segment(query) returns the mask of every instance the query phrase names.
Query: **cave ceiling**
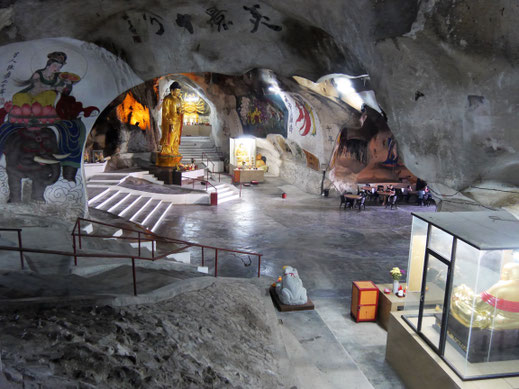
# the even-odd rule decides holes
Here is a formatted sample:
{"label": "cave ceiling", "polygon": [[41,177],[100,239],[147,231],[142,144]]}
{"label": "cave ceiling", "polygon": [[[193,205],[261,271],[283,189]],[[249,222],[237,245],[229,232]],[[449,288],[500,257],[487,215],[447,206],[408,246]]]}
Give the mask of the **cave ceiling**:
{"label": "cave ceiling", "polygon": [[187,72],[212,72],[226,74],[242,74],[254,68],[267,68],[285,77],[298,75],[315,81],[331,72],[357,76],[368,73],[379,103],[387,114],[390,128],[397,138],[401,154],[410,171],[430,182],[437,195],[447,201],[461,205],[475,200],[482,205],[513,208],[517,201],[519,181],[519,144],[518,125],[519,91],[518,72],[519,46],[515,23],[519,18],[519,2],[510,0],[466,0],[450,1],[428,0],[334,0],[315,2],[297,0],[240,2],[210,1],[129,1],[117,0],[49,1],[20,0],[0,2],[0,44],[54,37],[68,37],[96,44],[120,57],[144,80],[172,73]]}

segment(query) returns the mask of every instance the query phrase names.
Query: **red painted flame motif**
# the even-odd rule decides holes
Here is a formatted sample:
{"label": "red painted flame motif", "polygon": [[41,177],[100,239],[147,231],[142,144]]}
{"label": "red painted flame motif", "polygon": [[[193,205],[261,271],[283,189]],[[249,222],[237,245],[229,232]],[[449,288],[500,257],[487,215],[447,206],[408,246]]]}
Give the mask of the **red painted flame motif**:
{"label": "red painted flame motif", "polygon": [[296,126],[298,126],[298,130],[301,136],[306,136],[310,131],[312,126],[312,122],[308,111],[304,105],[298,101],[295,101],[299,114],[298,118],[296,120]]}

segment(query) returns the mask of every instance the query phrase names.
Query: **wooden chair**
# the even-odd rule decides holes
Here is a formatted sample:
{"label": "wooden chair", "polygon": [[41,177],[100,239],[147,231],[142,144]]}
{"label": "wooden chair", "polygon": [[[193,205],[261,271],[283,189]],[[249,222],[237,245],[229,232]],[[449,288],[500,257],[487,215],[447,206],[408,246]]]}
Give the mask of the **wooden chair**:
{"label": "wooden chair", "polygon": [[386,209],[389,205],[391,208],[389,209],[397,208],[397,203],[398,197],[395,193],[395,195],[389,197],[386,203]]}
{"label": "wooden chair", "polygon": [[367,196],[364,194],[363,194],[361,199],[358,200],[355,206],[358,207],[359,213],[363,207],[364,211],[366,209],[365,204]]}
{"label": "wooden chair", "polygon": [[344,203],[344,208],[350,207],[352,206],[351,201],[352,200],[346,199],[345,195],[348,194],[353,194],[350,192],[346,192],[340,196],[341,203],[340,201],[340,208]]}

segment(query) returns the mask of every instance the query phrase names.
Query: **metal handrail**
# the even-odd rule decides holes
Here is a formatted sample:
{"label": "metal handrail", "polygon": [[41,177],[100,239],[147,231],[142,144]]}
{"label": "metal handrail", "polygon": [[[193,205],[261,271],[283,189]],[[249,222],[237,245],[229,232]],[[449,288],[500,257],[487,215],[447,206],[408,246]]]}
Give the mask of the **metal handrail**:
{"label": "metal handrail", "polygon": [[209,165],[208,168],[207,175],[207,179],[209,179],[209,171],[211,174],[218,173],[218,178],[219,178],[218,182],[221,182],[221,179],[220,172],[215,172],[215,165],[213,161],[209,160],[209,156],[207,153],[203,152],[202,153],[202,161],[204,164],[204,156],[206,157],[208,164],[211,163],[213,167],[213,169],[211,170],[209,170]]}
{"label": "metal handrail", "polygon": [[10,231],[14,232],[15,231],[17,232],[19,249],[20,253],[21,269],[24,270],[24,261],[23,252],[22,239],[21,235],[22,229],[14,228],[0,228],[0,231]]}
{"label": "metal handrail", "polygon": [[[202,266],[205,266],[205,249],[210,249],[215,250],[215,255],[214,276],[217,277],[218,269],[218,251],[228,252],[256,256],[258,257],[258,278],[260,277],[261,271],[261,258],[263,254],[239,250],[229,249],[186,241],[174,238],[160,236],[150,231],[143,232],[129,228],[123,228],[111,224],[83,218],[77,218],[76,223],[72,232],[74,253],[76,253],[76,236],[78,236],[79,246],[81,250],[81,237],[112,238],[116,240],[121,239],[137,239],[139,244],[138,249],[139,256],[141,252],[141,241],[152,241],[152,258],[142,258],[149,260],[156,260],[189,247],[200,247],[202,256]],[[115,237],[112,235],[81,235],[80,221],[107,226],[118,229],[135,232],[137,233],[137,238],[127,237]],[[155,242],[182,244],[186,246],[158,257],[155,257]],[[77,259],[75,255],[75,263],[77,266]],[[148,235],[142,238],[141,234]],[[141,257],[134,256],[138,259],[142,259]]]}
{"label": "metal handrail", "polygon": [[197,181],[204,183],[205,183],[206,187],[206,189],[205,189],[207,192],[207,187],[208,185],[214,188],[215,192],[217,192],[217,188],[206,179],[194,178],[189,177],[189,179],[193,180],[193,190],[194,188],[194,182]]}
{"label": "metal handrail", "polygon": [[[24,262],[23,253],[25,252],[69,256],[73,256],[75,265],[77,266],[77,257],[97,258],[101,256],[104,258],[123,259],[131,259],[132,263],[132,271],[134,295],[137,296],[137,284],[135,262],[136,259],[141,260],[156,261],[164,258],[172,254],[186,249],[190,247],[200,247],[202,252],[202,266],[205,266],[205,249],[215,249],[215,266],[214,276],[217,277],[218,267],[218,251],[222,251],[250,255],[254,255],[258,257],[258,277],[260,277],[261,271],[261,260],[262,254],[238,250],[227,249],[185,241],[177,239],[160,236],[148,231],[140,231],[135,229],[113,225],[111,224],[83,218],[77,218],[73,230],[71,234],[73,238],[73,252],[57,250],[23,248],[21,236],[22,229],[10,228],[0,228],[0,231],[10,231],[17,232],[18,236],[18,247],[8,246],[0,246],[0,251],[20,251],[21,268],[24,270]],[[79,241],[79,249],[81,249],[81,237],[97,238],[128,239],[138,240],[139,244],[138,249],[139,255],[100,253],[79,253],[76,244],[76,236]],[[114,237],[113,235],[91,234],[81,234],[81,221],[137,233],[137,237]],[[183,246],[167,252],[167,253],[157,256],[154,248],[157,241],[169,243],[183,244]],[[141,256],[141,241],[152,241],[152,258]]]}

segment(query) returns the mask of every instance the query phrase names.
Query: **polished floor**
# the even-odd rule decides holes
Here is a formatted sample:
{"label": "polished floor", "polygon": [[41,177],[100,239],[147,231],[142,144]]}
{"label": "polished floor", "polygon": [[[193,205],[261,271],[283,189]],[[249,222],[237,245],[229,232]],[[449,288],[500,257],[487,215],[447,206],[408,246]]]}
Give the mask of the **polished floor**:
{"label": "polished floor", "polygon": [[[328,377],[331,387],[357,387],[394,388],[403,387],[402,382],[384,360],[386,332],[375,323],[355,323],[349,315],[352,281],[371,280],[376,283],[391,283],[389,271],[394,265],[406,269],[411,229],[411,212],[433,212],[435,208],[404,204],[395,209],[368,205],[364,211],[339,209],[339,199],[307,194],[277,178],[267,178],[265,183],[243,188],[241,201],[209,207],[196,205],[175,207],[156,232],[160,235],[175,237],[207,245],[254,252],[263,254],[260,273],[264,276],[278,277],[284,264],[296,267],[311,299],[316,304],[316,312],[279,313],[278,317],[306,350],[314,366]],[[218,253],[218,276],[254,277],[257,272],[257,257]],[[214,272],[214,251],[206,250],[204,254],[206,265]],[[201,261],[199,248],[191,253],[194,261]],[[287,193],[286,199],[281,198],[282,193]],[[349,384],[341,386],[346,378]]]}

